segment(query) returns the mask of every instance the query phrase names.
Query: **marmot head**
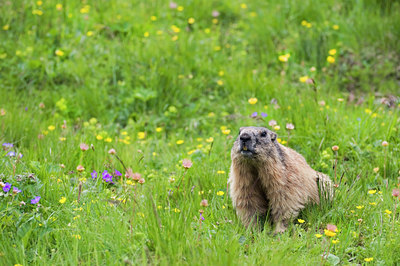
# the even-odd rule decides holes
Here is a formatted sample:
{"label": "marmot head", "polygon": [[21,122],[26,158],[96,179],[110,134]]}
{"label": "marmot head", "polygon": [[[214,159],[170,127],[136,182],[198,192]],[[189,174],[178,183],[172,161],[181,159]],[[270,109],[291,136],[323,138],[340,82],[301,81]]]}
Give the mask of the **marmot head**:
{"label": "marmot head", "polygon": [[239,129],[239,134],[233,146],[231,153],[232,159],[236,159],[251,160],[257,161],[261,160],[265,162],[278,157],[281,157],[282,152],[276,139],[277,138],[277,134],[263,127],[243,127]]}

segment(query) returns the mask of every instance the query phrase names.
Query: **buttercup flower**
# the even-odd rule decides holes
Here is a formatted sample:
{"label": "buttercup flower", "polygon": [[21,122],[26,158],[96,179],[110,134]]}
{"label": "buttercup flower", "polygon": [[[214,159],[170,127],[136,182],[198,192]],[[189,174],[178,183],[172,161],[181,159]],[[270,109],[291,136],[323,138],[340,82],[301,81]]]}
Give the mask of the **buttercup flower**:
{"label": "buttercup flower", "polygon": [[217,194],[219,196],[223,196],[224,194],[224,192],[222,191],[218,191]]}
{"label": "buttercup flower", "polygon": [[249,103],[253,105],[256,104],[258,100],[256,99],[258,98],[250,98],[248,101]]}
{"label": "buttercup flower", "polygon": [[64,204],[66,201],[66,197],[61,197],[61,200],[60,198],[59,203]]}

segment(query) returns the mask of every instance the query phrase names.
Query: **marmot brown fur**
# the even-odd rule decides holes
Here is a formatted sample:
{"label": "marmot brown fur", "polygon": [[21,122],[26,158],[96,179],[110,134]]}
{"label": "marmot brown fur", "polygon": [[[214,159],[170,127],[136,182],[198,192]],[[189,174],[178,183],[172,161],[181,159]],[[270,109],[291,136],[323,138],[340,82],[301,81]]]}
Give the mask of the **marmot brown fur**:
{"label": "marmot brown fur", "polygon": [[257,220],[265,218],[268,212],[273,222],[276,226],[275,233],[285,231],[291,218],[295,218],[308,202],[319,204],[319,186],[331,199],[332,193],[332,183],[329,177],[312,169],[301,155],[295,151],[278,143],[276,133],[262,127],[242,127],[231,151],[231,157],[232,161],[228,183],[230,187],[230,195],[237,214],[246,227],[257,224]]}

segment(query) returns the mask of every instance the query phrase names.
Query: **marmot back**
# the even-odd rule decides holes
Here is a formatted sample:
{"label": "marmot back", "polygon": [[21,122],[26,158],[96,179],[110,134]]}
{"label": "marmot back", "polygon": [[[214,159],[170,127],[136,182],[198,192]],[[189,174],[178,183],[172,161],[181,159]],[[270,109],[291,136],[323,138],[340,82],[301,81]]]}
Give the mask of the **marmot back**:
{"label": "marmot back", "polygon": [[301,155],[295,151],[278,143],[276,133],[262,127],[242,127],[231,151],[231,157],[232,161],[229,180],[231,198],[237,213],[246,227],[256,224],[257,219],[264,218],[269,211],[273,222],[276,226],[275,233],[285,231],[291,218],[295,218],[308,202],[319,204],[319,191],[318,184],[332,197],[332,183],[329,177],[312,169]]}

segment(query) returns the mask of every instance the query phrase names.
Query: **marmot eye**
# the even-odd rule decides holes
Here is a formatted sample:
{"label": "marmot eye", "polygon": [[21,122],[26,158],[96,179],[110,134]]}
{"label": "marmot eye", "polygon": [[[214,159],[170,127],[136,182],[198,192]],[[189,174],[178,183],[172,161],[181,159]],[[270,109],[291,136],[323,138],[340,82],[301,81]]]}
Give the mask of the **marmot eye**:
{"label": "marmot eye", "polygon": [[267,132],[263,131],[261,134],[261,137],[266,137],[267,136]]}

